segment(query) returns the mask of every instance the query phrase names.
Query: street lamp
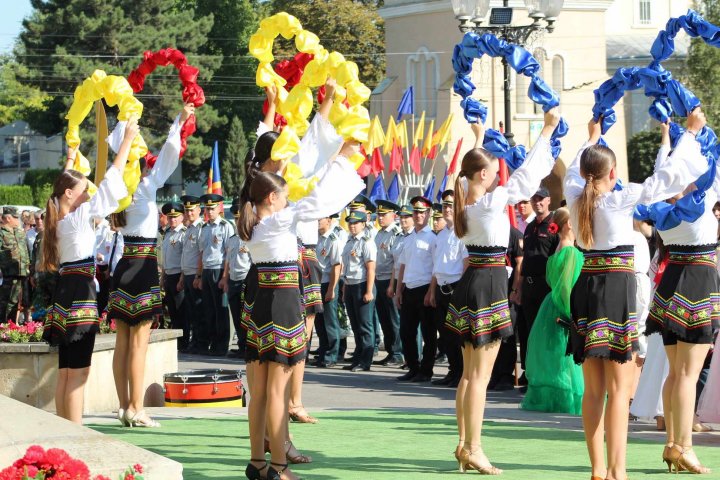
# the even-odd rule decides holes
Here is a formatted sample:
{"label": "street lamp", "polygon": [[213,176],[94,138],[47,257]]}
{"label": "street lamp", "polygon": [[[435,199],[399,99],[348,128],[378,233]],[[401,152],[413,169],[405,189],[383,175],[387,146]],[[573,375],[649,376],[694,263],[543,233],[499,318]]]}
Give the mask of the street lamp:
{"label": "street lamp", "polygon": [[[509,0],[503,0],[503,7],[495,7],[490,10],[490,17],[487,25],[482,25],[489,9],[490,0],[452,0],[452,6],[456,19],[460,22],[459,29],[464,33],[471,31],[479,34],[490,33],[510,43],[524,45],[532,33],[552,33],[554,29],[554,24],[561,11],[564,0],[524,0],[529,16],[533,21],[530,25],[511,25],[513,9],[508,6]],[[511,128],[510,69],[507,60],[503,59],[504,79],[504,134],[510,145],[515,145]]]}

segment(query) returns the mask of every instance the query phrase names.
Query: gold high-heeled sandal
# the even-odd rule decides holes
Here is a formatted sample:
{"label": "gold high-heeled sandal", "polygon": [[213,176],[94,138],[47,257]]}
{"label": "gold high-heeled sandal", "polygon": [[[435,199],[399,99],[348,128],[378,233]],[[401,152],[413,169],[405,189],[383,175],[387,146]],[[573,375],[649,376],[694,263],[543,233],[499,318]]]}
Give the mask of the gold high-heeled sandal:
{"label": "gold high-heeled sandal", "polygon": [[455,450],[454,453],[455,458],[458,463],[460,473],[464,473],[466,472],[465,467],[461,459],[462,449],[463,451],[462,445],[458,445]]}
{"label": "gold high-heeled sandal", "polygon": [[685,447],[675,444],[670,451],[668,457],[675,468],[675,473],[678,473],[682,469],[694,474],[710,474],[712,470],[704,466],[699,461],[693,462],[686,457],[686,454],[692,451],[692,447]]}
{"label": "gold high-heeled sandal", "polygon": [[134,413],[129,409],[125,411],[125,419],[128,423],[130,427],[158,428],[161,426],[160,423],[154,420],[146,414],[145,409]]}
{"label": "gold high-heeled sandal", "polygon": [[463,447],[461,454],[461,458],[462,466],[465,470],[470,469],[475,470],[479,473],[483,475],[498,475],[502,474],[503,470],[496,467],[489,463],[486,465],[482,465],[478,463],[472,458],[475,452],[471,450],[467,450]]}

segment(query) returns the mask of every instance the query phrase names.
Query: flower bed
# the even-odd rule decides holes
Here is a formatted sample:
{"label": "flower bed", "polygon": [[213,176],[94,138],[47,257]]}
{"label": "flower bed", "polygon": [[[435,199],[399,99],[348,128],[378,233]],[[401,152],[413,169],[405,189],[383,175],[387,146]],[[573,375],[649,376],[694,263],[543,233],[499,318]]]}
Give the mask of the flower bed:
{"label": "flower bed", "polygon": [[38,342],[42,341],[43,327],[43,322],[29,321],[22,325],[19,325],[11,321],[0,325],[0,342],[19,343]]}

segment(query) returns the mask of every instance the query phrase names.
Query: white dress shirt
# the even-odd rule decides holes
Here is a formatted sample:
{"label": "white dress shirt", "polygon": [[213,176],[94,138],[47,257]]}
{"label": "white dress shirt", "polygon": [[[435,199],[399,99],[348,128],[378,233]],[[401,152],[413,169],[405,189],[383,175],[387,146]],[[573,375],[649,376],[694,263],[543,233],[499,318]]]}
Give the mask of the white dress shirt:
{"label": "white dress shirt", "polygon": [[431,248],[433,263],[432,275],[436,278],[438,285],[444,285],[454,283],[460,280],[463,273],[464,259],[469,256],[465,244],[458,239],[453,228],[446,227],[437,234]]}
{"label": "white dress shirt", "polygon": [[403,278],[402,280],[407,288],[416,288],[430,284],[432,277],[432,268],[433,260],[431,251],[431,247],[435,240],[435,235],[428,224],[422,230],[418,231],[415,229],[404,239],[402,249],[400,260],[400,264],[404,266]]}
{"label": "white dress shirt", "polygon": [[[677,146],[666,162],[641,184],[631,183],[624,186],[622,190],[605,193],[599,196],[593,219],[593,231],[594,243],[591,248],[595,250],[607,250],[623,245],[633,245],[633,208],[638,204],[648,205],[674,196],[681,192],[707,170],[707,161],[700,151],[700,146],[692,134],[684,133]],[[564,181],[564,192],[571,214],[572,225],[579,225],[575,204],[581,195],[586,182],[580,174],[580,157],[589,144],[586,143],[580,150],[575,159],[568,169]],[[577,243],[580,248],[589,249],[578,236]]]}

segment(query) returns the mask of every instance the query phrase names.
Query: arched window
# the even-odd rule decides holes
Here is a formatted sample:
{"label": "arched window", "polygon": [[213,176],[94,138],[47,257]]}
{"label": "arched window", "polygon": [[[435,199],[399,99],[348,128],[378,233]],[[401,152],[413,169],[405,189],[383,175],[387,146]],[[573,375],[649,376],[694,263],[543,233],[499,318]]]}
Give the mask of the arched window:
{"label": "arched window", "polygon": [[562,93],[564,85],[564,61],[563,57],[559,55],[555,55],[552,60],[552,79],[551,86],[558,95],[560,101],[562,102]]}
{"label": "arched window", "polygon": [[407,84],[414,86],[414,98],[415,102],[414,109],[417,115],[424,111],[428,117],[435,117],[437,109],[437,93],[439,85],[439,59],[436,53],[430,51],[425,47],[420,47],[415,54],[408,56],[407,63]]}

